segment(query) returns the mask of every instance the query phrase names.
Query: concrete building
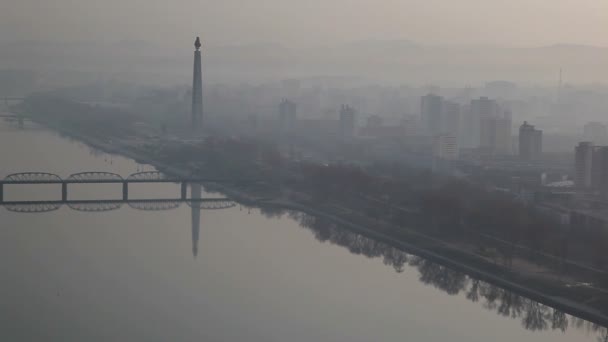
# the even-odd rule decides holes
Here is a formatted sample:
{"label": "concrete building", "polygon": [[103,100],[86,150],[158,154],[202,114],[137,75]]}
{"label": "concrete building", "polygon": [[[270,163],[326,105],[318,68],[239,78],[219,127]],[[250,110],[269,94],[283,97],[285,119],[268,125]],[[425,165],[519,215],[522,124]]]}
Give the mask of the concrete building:
{"label": "concrete building", "polygon": [[435,137],[433,147],[433,156],[440,159],[445,160],[454,160],[458,159],[459,155],[458,141],[457,137],[449,135],[439,135]]}
{"label": "concrete building", "polygon": [[540,158],[542,151],[542,130],[537,130],[534,126],[524,122],[519,129],[519,155],[520,159],[528,161],[537,160]]}
{"label": "concrete building", "polygon": [[501,115],[493,114],[493,116],[482,115],[480,119],[480,137],[479,148],[482,153],[486,153],[500,155],[508,155],[512,153],[511,142],[511,127],[512,125],[510,112],[506,112]]}
{"label": "concrete building", "polygon": [[443,97],[432,94],[429,94],[421,97],[421,121],[427,134],[431,136],[435,136],[442,133],[443,125]]}
{"label": "concrete building", "polygon": [[608,146],[595,146],[593,150],[591,179],[592,189],[593,192],[601,196],[602,199],[608,199]]}
{"label": "concrete building", "polygon": [[379,127],[383,125],[383,118],[377,115],[372,115],[367,118],[367,122],[366,127],[370,128]]}
{"label": "concrete building", "polygon": [[355,133],[356,123],[356,116],[355,118],[356,113],[354,109],[348,105],[342,105],[340,112],[340,131],[341,137],[345,138],[349,138],[354,137]]}
{"label": "concrete building", "polygon": [[478,113],[480,118],[483,117],[497,117],[500,113],[500,107],[496,100],[490,99],[487,97],[481,97],[471,101],[471,111]]}
{"label": "concrete building", "polygon": [[[457,140],[460,134],[461,106],[457,103],[445,100],[440,96],[430,94],[421,97],[421,114],[420,121],[422,125],[423,133],[435,140],[436,137],[445,136],[453,137]],[[406,126],[408,133],[405,135],[412,135],[411,128]],[[456,146],[458,146],[458,141],[456,141]],[[420,131],[414,134],[420,134]]]}
{"label": "concrete building", "polygon": [[323,138],[340,136],[341,132],[340,121],[333,119],[298,119],[296,131],[298,135],[313,137],[323,137]]}
{"label": "concrete building", "polygon": [[422,132],[420,118],[416,116],[412,115],[408,116],[407,116],[403,119],[401,124],[403,128],[404,134],[406,137],[413,136],[420,136]]}
{"label": "concrete building", "polygon": [[584,127],[584,136],[585,140],[591,142],[596,145],[603,145],[608,144],[608,134],[606,125],[599,122],[588,122]]}
{"label": "concrete building", "polygon": [[582,142],[575,148],[575,185],[578,190],[592,193],[600,196],[603,200],[608,200],[608,146],[595,146],[590,142]]}
{"label": "concrete building", "polygon": [[575,185],[578,189],[582,190],[586,190],[592,188],[592,175],[593,155],[594,145],[590,142],[580,142],[575,149]]}
{"label": "concrete building", "polygon": [[496,129],[495,152],[497,154],[506,155],[510,155],[513,153],[512,142],[512,115],[510,111],[505,111],[496,121]]}
{"label": "concrete building", "polygon": [[[481,97],[470,101],[470,105],[465,108],[462,112],[462,116],[460,134],[460,144],[462,148],[475,149],[482,147],[482,145],[493,146],[494,136],[496,135],[492,132],[494,129],[494,123],[489,121],[483,123],[486,128],[482,128],[482,120],[498,118],[500,115],[500,109],[497,102],[486,97]],[[485,134],[482,138],[482,130]]]}
{"label": "concrete building", "polygon": [[202,85],[201,55],[201,50],[200,52],[201,45],[199,36],[197,37],[194,44],[195,48],[194,55],[193,75],[192,98],[192,111],[191,115],[192,125],[193,130],[197,131],[201,129],[202,125],[203,117],[203,108]]}
{"label": "concrete building", "polygon": [[477,146],[482,153],[505,155],[511,154],[512,150],[511,145],[511,111],[503,111],[495,100],[483,96],[478,99],[472,100],[470,108],[471,114],[471,119],[476,122],[471,122],[472,127],[471,136],[474,139],[479,138]]}
{"label": "concrete building", "polygon": [[458,140],[460,133],[461,109],[461,106],[457,103],[449,101],[444,101],[442,108],[441,130],[441,134],[445,134],[456,137]]}
{"label": "concrete building", "polygon": [[357,135],[360,137],[376,138],[381,139],[399,139],[403,138],[405,133],[403,126],[392,126],[385,125],[381,126],[367,126],[360,128]]}
{"label": "concrete building", "polygon": [[283,99],[279,105],[279,131],[282,133],[286,133],[290,134],[294,132],[296,126],[297,116],[297,105],[293,102],[286,99]]}
{"label": "concrete building", "polygon": [[[477,148],[479,143],[479,117],[475,118],[472,113],[470,104],[466,104],[461,107],[461,113],[459,127],[459,144],[460,148],[469,149]],[[476,131],[477,134],[476,140],[474,135]],[[474,126],[477,125],[477,130],[475,131]]]}

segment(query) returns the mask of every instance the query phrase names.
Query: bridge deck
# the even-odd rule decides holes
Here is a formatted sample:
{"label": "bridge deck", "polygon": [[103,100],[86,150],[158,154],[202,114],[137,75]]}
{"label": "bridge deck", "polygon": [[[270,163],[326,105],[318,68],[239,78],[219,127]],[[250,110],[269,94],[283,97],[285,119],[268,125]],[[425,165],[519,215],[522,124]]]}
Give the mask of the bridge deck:
{"label": "bridge deck", "polygon": [[10,180],[0,180],[0,185],[25,184],[113,184],[136,183],[213,183],[246,183],[257,182],[257,180],[245,180],[223,179],[199,179],[195,178],[189,179],[179,179],[174,179],[110,179],[88,180]]}
{"label": "bridge deck", "polygon": [[227,202],[232,200],[228,198],[202,198],[198,199],[194,198],[187,199],[177,198],[165,198],[161,199],[125,199],[127,200],[120,199],[98,200],[67,200],[31,201],[0,201],[0,205],[43,205],[66,204],[108,204],[131,203],[153,203],[176,202],[191,202],[195,203],[208,202]]}

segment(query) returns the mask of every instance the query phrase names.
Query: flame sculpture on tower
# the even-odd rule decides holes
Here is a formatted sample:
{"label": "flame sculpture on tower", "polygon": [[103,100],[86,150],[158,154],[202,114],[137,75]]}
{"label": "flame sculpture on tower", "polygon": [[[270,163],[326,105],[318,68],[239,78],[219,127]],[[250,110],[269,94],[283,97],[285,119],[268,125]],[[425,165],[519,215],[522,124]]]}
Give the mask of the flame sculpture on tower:
{"label": "flame sculpture on tower", "polygon": [[192,93],[192,128],[196,131],[200,130],[202,126],[203,114],[202,87],[201,53],[200,49],[202,45],[199,37],[197,37],[194,44],[195,48],[194,55],[193,82]]}

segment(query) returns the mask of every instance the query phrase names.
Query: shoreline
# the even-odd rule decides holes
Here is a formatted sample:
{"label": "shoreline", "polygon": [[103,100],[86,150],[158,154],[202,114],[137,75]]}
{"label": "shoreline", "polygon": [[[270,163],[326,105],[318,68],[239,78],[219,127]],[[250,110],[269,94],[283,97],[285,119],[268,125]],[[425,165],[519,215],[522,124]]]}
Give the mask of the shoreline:
{"label": "shoreline", "polygon": [[[511,272],[500,272],[497,266],[480,259],[475,262],[466,260],[466,252],[454,249],[448,251],[445,246],[431,246],[421,247],[403,239],[399,239],[366,227],[353,221],[308,205],[282,200],[255,199],[236,189],[215,183],[214,188],[237,201],[246,205],[257,206],[272,206],[281,209],[299,211],[313,216],[322,217],[340,226],[353,232],[384,243],[408,253],[421,257],[463,273],[470,277],[484,281],[563,312],[569,315],[578,317],[608,328],[608,316],[597,309],[587,305],[578,303],[567,297],[546,294],[528,285],[532,280],[522,278]],[[124,147],[111,145],[97,139],[82,135],[45,122],[35,121],[37,123],[53,131],[104,152],[132,159],[139,163],[153,165],[157,170],[178,176],[189,176],[189,172],[183,169],[179,169],[141,155]],[[445,254],[453,254],[452,258]]]}
{"label": "shoreline", "polygon": [[356,233],[386,244],[401,250],[409,254],[424,258],[436,263],[450,268],[463,273],[468,276],[491,284],[508,290],[518,295],[529,298],[542,304],[564,312],[569,315],[578,317],[599,325],[608,327],[608,317],[592,307],[582,305],[563,297],[547,295],[524,285],[519,284],[508,279],[482,270],[477,268],[444,256],[432,250],[419,247],[412,244],[373,230],[366,227],[327,213],[305,206],[294,204],[277,204],[276,207],[303,212],[310,215],[323,217],[335,223]]}

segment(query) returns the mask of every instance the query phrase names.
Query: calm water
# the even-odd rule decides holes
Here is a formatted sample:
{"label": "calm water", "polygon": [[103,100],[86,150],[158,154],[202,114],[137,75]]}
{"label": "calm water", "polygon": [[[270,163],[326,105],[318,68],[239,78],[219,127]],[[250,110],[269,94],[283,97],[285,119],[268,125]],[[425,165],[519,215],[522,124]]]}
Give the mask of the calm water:
{"label": "calm water", "polygon": [[[6,341],[304,341],[604,341],[606,330],[458,273],[359,236],[312,217],[296,213],[267,212],[238,206],[229,209],[196,211],[183,203],[178,209],[164,211],[140,211],[125,205],[117,210],[100,213],[79,212],[64,206],[53,212],[38,214],[15,213],[0,207],[0,264],[2,303],[0,307],[0,338]],[[80,171],[110,171],[126,176],[137,171],[153,169],[124,158],[98,153],[81,144],[61,137],[52,132],[28,124],[24,130],[0,123],[0,176],[23,171],[48,171],[64,177]],[[59,199],[60,188],[52,186],[9,187],[5,191],[5,199]],[[106,199],[120,197],[120,186],[74,186],[70,191],[70,199]],[[139,197],[171,197],[179,194],[178,185],[140,185],[131,189],[131,195]]]}

